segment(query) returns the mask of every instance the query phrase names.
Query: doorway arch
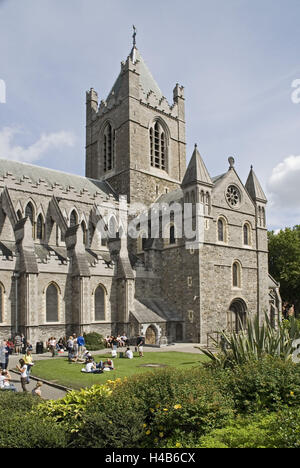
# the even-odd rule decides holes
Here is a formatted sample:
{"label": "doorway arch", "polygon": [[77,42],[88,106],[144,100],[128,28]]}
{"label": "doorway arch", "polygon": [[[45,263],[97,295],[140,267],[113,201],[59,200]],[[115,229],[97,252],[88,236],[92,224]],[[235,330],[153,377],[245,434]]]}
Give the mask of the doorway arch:
{"label": "doorway arch", "polygon": [[227,314],[227,330],[233,332],[238,333],[244,329],[246,325],[247,313],[247,308],[246,303],[241,299],[239,298],[232,301]]}
{"label": "doorway arch", "polygon": [[150,345],[156,345],[157,339],[157,332],[155,328],[151,325],[147,328],[145,338],[146,336],[145,344]]}

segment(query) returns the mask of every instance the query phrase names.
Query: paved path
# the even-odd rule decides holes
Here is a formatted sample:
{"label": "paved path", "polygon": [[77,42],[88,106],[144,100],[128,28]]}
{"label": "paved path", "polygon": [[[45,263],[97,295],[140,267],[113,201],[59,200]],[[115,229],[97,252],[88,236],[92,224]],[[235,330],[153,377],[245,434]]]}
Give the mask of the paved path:
{"label": "paved path", "polygon": [[[169,345],[161,348],[148,346],[144,347],[144,353],[153,352],[165,352],[174,351],[200,354],[200,351],[194,347],[200,345],[198,344],[181,343],[179,344]],[[66,391],[60,388],[55,387],[44,382],[41,391],[42,389],[42,397],[46,399],[55,399],[55,400],[65,397]],[[12,378],[12,382],[16,386],[18,391],[22,391],[19,373],[11,372],[16,369],[16,366],[20,358],[22,358],[22,355],[14,355],[10,356],[8,370],[9,368]],[[66,351],[63,356],[52,358],[50,353],[46,353],[41,355],[32,354],[34,362],[39,360],[54,359],[59,359],[68,357]],[[30,393],[35,386],[37,379],[31,378],[27,388]],[[92,352],[93,355],[101,355],[110,353],[110,349],[102,349],[104,350]],[[119,348],[118,351],[125,351],[126,348]],[[129,347],[133,350],[133,346]]]}

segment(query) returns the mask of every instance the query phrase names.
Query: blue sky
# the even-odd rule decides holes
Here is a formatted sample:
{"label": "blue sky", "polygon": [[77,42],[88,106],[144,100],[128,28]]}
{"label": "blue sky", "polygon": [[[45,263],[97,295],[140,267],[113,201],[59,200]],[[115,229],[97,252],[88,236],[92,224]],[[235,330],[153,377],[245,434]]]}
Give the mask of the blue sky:
{"label": "blue sky", "polygon": [[132,23],[138,28],[137,42],[138,48],[165,96],[171,101],[173,89],[177,81],[186,87],[187,159],[191,156],[195,141],[211,175],[217,175],[228,170],[228,156],[234,155],[241,179],[245,181],[252,163],[269,199],[269,227],[275,229],[300,223],[300,105],[291,101],[292,82],[300,77],[300,0],[179,0],[25,0],[0,0],[0,78],[6,83],[6,103],[0,103],[0,157],[21,160],[65,171],[84,175],[85,143],[85,91],[92,87],[96,89],[101,99],[106,98],[120,70],[120,63],[130,52],[132,41]]}

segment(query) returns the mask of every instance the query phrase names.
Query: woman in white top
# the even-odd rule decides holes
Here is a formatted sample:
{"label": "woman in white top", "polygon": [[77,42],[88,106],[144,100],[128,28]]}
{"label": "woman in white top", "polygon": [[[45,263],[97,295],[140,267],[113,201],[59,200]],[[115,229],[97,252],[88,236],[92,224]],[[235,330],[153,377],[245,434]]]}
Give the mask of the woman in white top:
{"label": "woman in white top", "polygon": [[96,365],[94,361],[90,358],[87,362],[85,368],[82,369],[82,372],[89,373],[93,373],[96,369]]}
{"label": "woman in white top", "polygon": [[20,358],[19,363],[21,365],[15,367],[18,369],[21,374],[21,384],[23,391],[23,392],[27,392],[26,386],[27,382],[27,365],[26,365],[24,360]]}
{"label": "woman in white top", "polygon": [[10,383],[11,377],[8,371],[7,370],[3,370],[0,376],[0,389],[5,390],[10,390],[14,392],[16,392],[17,391],[15,386],[14,385]]}

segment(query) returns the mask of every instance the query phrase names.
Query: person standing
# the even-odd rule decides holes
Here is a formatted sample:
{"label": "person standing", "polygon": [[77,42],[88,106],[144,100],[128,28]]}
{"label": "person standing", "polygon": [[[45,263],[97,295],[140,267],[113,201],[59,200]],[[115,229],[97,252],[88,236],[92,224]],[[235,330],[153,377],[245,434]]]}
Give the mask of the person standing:
{"label": "person standing", "polygon": [[17,334],[14,339],[15,350],[16,354],[20,354],[21,353],[22,343],[22,337],[18,334]]}
{"label": "person standing", "polygon": [[5,370],[6,362],[6,354],[8,354],[8,352],[6,346],[6,341],[2,341],[0,345],[0,366],[2,370]]}
{"label": "person standing", "polygon": [[143,347],[145,343],[145,337],[141,335],[139,337],[138,335],[137,342],[137,348],[139,353],[139,357],[144,357],[143,352]]}
{"label": "person standing", "polygon": [[32,355],[30,350],[27,350],[25,356],[24,354],[23,359],[25,363],[27,366],[27,384],[29,384],[29,381],[32,368],[34,365]]}
{"label": "person standing", "polygon": [[27,365],[26,365],[24,360],[22,359],[19,360],[19,365],[16,366],[17,369],[20,373],[21,382],[21,386],[23,390],[23,392],[27,392],[26,386],[27,382]]}
{"label": "person standing", "polygon": [[83,351],[85,347],[85,340],[82,334],[80,334],[77,338],[78,351],[80,358],[82,355]]}
{"label": "person standing", "polygon": [[68,356],[69,361],[71,361],[73,358],[73,341],[74,341],[72,336],[70,336],[67,342],[67,346]]}

